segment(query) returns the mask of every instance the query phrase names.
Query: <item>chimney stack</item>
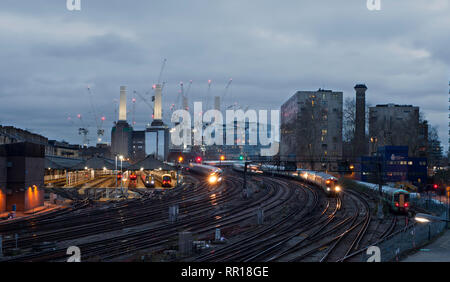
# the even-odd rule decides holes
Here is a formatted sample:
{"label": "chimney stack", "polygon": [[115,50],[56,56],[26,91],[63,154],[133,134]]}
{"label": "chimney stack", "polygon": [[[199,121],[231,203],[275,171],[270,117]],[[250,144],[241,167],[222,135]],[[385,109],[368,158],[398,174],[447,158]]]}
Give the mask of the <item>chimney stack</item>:
{"label": "chimney stack", "polygon": [[127,105],[126,90],[126,86],[120,86],[120,95],[119,114],[119,121],[126,121],[127,119]]}
{"label": "chimney stack", "polygon": [[356,92],[356,103],[355,116],[356,114],[355,121],[356,119],[355,126],[355,134],[354,138],[355,138],[354,142],[355,150],[356,154],[359,156],[367,154],[367,148],[365,132],[366,117],[365,108],[366,107],[365,102],[365,93],[367,89],[366,85],[362,84],[357,84],[354,88]]}
{"label": "chimney stack", "polygon": [[156,120],[162,120],[162,88],[160,84],[156,84],[155,87],[155,92],[154,111],[154,115],[153,119]]}
{"label": "chimney stack", "polygon": [[220,111],[220,96],[215,96],[214,105],[214,109]]}

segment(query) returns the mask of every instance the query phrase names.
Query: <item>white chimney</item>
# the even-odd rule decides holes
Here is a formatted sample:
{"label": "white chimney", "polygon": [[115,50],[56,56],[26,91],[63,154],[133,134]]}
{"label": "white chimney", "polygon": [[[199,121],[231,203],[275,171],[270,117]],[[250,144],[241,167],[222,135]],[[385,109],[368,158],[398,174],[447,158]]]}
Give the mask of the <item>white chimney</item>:
{"label": "white chimney", "polygon": [[155,87],[155,92],[154,111],[154,120],[162,120],[162,89],[160,84],[156,84]]}
{"label": "white chimney", "polygon": [[126,110],[127,105],[126,90],[126,86],[120,86],[120,95],[119,114],[119,121],[126,121],[127,119],[127,108]]}
{"label": "white chimney", "polygon": [[215,96],[214,105],[214,109],[220,111],[220,96]]}

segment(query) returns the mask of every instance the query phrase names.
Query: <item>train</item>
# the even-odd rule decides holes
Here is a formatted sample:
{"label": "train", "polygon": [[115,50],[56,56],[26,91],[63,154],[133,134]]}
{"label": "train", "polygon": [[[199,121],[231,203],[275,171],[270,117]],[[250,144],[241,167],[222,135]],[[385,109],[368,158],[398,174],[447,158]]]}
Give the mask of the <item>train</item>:
{"label": "train", "polygon": [[141,179],[144,184],[145,187],[148,188],[154,188],[155,186],[155,182],[152,175],[142,172],[141,175]]}
{"label": "train", "polygon": [[186,170],[192,173],[200,175],[205,177],[209,184],[213,185],[221,183],[223,179],[223,175],[222,169],[213,166],[200,164],[192,163],[190,163],[186,168]]}
{"label": "train", "polygon": [[[382,196],[383,200],[389,207],[393,212],[400,213],[408,213],[410,209],[411,205],[410,200],[411,196],[416,196],[417,193],[411,193],[408,191],[388,186],[382,186]],[[379,185],[360,181],[355,182],[369,189],[373,190],[377,192],[379,191]]]}
{"label": "train", "polygon": [[152,175],[154,179],[161,183],[162,187],[164,187],[168,188],[172,187],[172,178],[171,174],[168,173],[163,171],[153,171]]}
{"label": "train", "polygon": [[137,180],[137,176],[135,172],[131,172],[129,176],[130,181],[136,181]]}
{"label": "train", "polygon": [[[248,164],[247,168],[247,172],[252,173],[262,173],[281,176],[287,177],[303,181],[311,184],[316,186],[320,188],[324,191],[327,196],[339,196],[342,192],[342,187],[338,185],[338,179],[331,175],[322,172],[318,172],[301,169],[296,169],[295,171],[291,171],[285,170],[285,166],[264,165]],[[233,170],[243,172],[244,170],[244,163],[235,163],[233,166]]]}

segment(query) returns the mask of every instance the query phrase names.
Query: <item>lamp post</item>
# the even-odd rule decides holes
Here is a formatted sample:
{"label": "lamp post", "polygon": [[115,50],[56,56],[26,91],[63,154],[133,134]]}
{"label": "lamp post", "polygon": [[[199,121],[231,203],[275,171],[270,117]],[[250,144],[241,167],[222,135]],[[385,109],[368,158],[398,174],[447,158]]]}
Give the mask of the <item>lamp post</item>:
{"label": "lamp post", "polygon": [[375,168],[377,172],[377,180],[379,188],[379,196],[378,211],[377,213],[380,220],[384,218],[383,210],[382,187],[382,182],[383,178],[382,171],[382,160],[379,153],[377,149],[377,141],[378,141],[376,137],[372,137],[371,136],[370,141],[372,145],[372,152],[375,156]]}
{"label": "lamp post", "polygon": [[117,155],[115,155],[115,173],[116,183],[115,187],[119,186],[118,185],[118,184],[117,180],[118,182],[117,177]]}
{"label": "lamp post", "polygon": [[446,228],[449,229],[450,227],[449,227],[450,225],[448,224],[450,221],[450,186],[446,188],[447,198],[447,220],[448,220]]}
{"label": "lamp post", "polygon": [[180,181],[179,177],[181,164],[183,161],[183,157],[181,156],[180,155],[178,159],[177,172],[177,186],[179,185],[179,181]]}
{"label": "lamp post", "polygon": [[121,194],[123,194],[123,157],[124,159],[123,155],[120,155],[119,157],[120,161],[121,175],[120,190]]}

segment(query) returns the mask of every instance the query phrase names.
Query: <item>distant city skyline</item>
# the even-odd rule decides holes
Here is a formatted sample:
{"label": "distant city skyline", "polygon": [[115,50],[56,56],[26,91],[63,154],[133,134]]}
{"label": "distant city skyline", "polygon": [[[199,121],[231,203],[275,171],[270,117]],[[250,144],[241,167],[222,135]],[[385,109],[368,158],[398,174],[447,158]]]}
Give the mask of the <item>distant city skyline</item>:
{"label": "distant city skyline", "polygon": [[[167,64],[161,80],[166,82],[163,93],[164,111],[169,111],[170,104],[176,103],[180,80],[186,86],[191,79],[190,103],[201,100],[208,92],[208,80],[212,79],[210,96],[222,95],[230,77],[234,80],[226,96],[226,102],[238,101],[243,107],[277,109],[297,91],[314,91],[320,88],[343,92],[345,98],[355,96],[354,85],[360,83],[367,84],[366,102],[372,106],[391,103],[418,106],[431,126],[438,126],[439,136],[443,146],[448,150],[448,103],[450,55],[448,51],[450,44],[450,2],[443,0],[415,0],[383,1],[381,11],[369,11],[364,0],[351,0],[341,4],[334,1],[237,1],[135,1],[128,3],[121,1],[82,1],[82,11],[67,11],[65,1],[17,1],[5,0],[0,3],[0,35],[5,43],[0,46],[1,71],[0,82],[0,124],[23,128],[50,138],[80,144],[83,138],[77,134],[81,125],[76,116],[81,113],[90,128],[90,145],[94,145],[96,128],[86,86],[91,88],[99,116],[105,116],[104,128],[106,140],[110,141],[112,122],[117,119],[114,101],[119,99],[119,87],[124,84],[128,90],[128,111],[132,109],[131,99],[135,90],[151,100],[151,95],[146,94],[157,81],[163,59],[167,57]],[[146,123],[151,122],[151,109],[137,96],[135,121],[137,129],[143,129]],[[131,123],[131,112],[127,118]]]}

